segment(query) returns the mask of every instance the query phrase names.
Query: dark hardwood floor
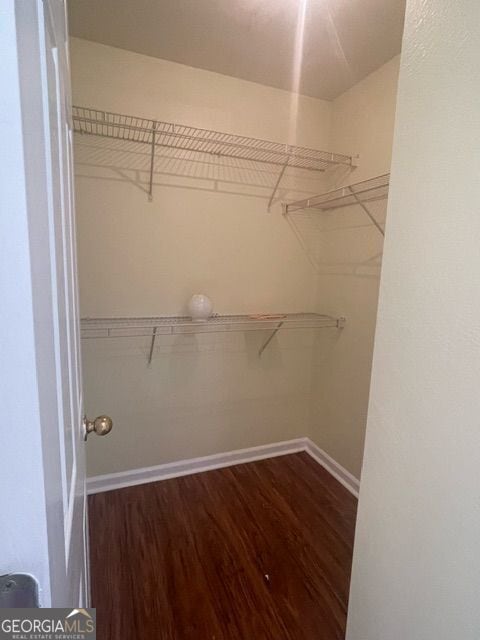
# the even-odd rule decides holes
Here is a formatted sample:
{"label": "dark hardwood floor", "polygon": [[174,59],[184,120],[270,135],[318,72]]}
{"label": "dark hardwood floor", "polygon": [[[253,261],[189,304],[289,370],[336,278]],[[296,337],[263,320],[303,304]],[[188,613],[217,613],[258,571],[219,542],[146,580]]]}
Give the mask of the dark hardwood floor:
{"label": "dark hardwood floor", "polygon": [[94,495],[89,498],[93,605],[97,608],[98,640],[331,640],[344,638],[356,510],[356,499],[304,452],[178,478]]}

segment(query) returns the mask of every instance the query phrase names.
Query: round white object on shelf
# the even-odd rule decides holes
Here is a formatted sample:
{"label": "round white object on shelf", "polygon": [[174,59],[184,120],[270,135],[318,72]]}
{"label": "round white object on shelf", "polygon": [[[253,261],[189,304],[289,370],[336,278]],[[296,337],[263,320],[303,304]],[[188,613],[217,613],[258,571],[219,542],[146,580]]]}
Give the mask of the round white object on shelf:
{"label": "round white object on shelf", "polygon": [[213,309],[213,304],[211,300],[206,295],[202,294],[194,294],[191,298],[188,304],[188,311],[193,321],[198,322],[205,322],[211,317]]}

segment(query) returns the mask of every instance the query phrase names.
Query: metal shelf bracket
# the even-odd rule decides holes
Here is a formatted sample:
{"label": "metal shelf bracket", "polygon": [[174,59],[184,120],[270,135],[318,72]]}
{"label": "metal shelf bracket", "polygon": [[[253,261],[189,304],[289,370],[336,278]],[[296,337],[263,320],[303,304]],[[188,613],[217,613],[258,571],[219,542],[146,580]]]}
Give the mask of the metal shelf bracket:
{"label": "metal shelf bracket", "polygon": [[148,365],[150,365],[152,361],[155,343],[156,339],[157,331],[157,327],[154,327],[153,329],[151,343],[148,359]]}
{"label": "metal shelf bracket", "polygon": [[288,165],[288,157],[282,168],[279,174],[275,184],[267,206],[267,211],[270,212],[273,201],[275,196],[286,169]]}
{"label": "metal shelf bracket", "polygon": [[258,354],[260,358],[267,347],[273,339],[283,325],[283,321],[282,320],[275,328],[267,339],[260,348]]}
{"label": "metal shelf bracket", "polygon": [[155,155],[156,133],[156,122],[153,122],[152,127],[151,155],[150,162],[150,169],[149,184],[148,199],[150,202],[153,201],[153,181],[154,169]]}

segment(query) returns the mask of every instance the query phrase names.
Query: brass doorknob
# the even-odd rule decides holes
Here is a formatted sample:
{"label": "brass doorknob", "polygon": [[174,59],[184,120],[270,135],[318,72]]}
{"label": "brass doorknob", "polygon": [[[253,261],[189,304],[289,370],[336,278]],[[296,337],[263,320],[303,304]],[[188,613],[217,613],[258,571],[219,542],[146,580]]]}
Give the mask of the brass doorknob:
{"label": "brass doorknob", "polygon": [[84,440],[86,441],[90,433],[94,432],[98,435],[103,436],[107,435],[111,430],[113,426],[113,422],[111,418],[105,415],[97,416],[94,421],[90,421],[85,415],[83,420],[84,434]]}

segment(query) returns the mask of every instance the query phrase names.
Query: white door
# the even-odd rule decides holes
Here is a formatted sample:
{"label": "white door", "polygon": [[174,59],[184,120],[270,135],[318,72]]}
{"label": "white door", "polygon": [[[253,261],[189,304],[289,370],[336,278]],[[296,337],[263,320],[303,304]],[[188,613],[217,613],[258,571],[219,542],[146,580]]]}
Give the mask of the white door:
{"label": "white door", "polygon": [[0,451],[1,486],[0,574],[21,572],[31,574],[38,580],[41,606],[86,606],[88,602],[88,575],[84,452],[76,271],[69,71],[65,0],[2,0],[0,11],[1,68],[0,73],[1,126],[3,134],[0,161],[0,280],[1,300],[0,323],[0,397],[5,420]]}

